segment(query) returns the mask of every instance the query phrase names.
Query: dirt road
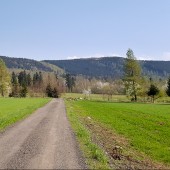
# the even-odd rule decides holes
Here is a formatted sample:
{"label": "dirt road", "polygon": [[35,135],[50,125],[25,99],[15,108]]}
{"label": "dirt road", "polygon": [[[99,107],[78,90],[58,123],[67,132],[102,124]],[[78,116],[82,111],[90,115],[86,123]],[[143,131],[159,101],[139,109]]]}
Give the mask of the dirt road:
{"label": "dirt road", "polygon": [[0,133],[0,169],[12,169],[16,168],[25,169],[81,169],[85,168],[84,160],[82,159],[81,154],[77,145],[74,134],[73,134],[66,116],[65,108],[64,103],[62,99],[54,99],[45,106],[39,109],[34,113],[30,116],[24,120],[17,123],[13,126]]}

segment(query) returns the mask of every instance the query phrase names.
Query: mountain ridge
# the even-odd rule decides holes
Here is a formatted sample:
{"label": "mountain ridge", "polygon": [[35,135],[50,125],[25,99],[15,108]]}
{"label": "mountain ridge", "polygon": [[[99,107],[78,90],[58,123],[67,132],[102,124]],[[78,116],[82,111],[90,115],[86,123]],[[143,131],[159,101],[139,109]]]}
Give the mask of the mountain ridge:
{"label": "mountain ridge", "polygon": [[18,69],[24,70],[37,71],[54,72],[59,74],[63,74],[64,71],[60,68],[54,65],[52,65],[48,63],[46,63],[39,61],[31,59],[23,58],[10,57],[4,56],[0,56],[0,57],[5,63],[8,69],[12,69],[11,70],[15,69],[19,70]]}
{"label": "mountain ridge", "polygon": [[[93,77],[104,77],[102,78],[108,77],[115,78],[119,78],[123,76],[123,67],[125,59],[126,58],[114,56],[113,57],[109,56],[108,57],[94,58],[87,58],[75,59],[69,60],[71,59],[63,60],[44,60],[44,62],[48,62],[48,63],[56,65],[61,68],[73,75],[81,75]],[[169,76],[170,72],[170,61],[149,60],[148,60],[138,60],[141,66],[143,71],[143,75],[146,75],[152,77],[156,75],[156,76],[165,77]]]}
{"label": "mountain ridge", "polygon": [[[123,67],[125,59],[125,58],[117,56],[113,56],[94,58],[96,57],[88,58],[73,59],[59,60],[49,60],[37,61],[32,59],[22,58],[8,57],[4,56],[0,56],[4,61],[9,69],[18,69],[38,71],[53,72],[57,73],[61,75],[65,72],[69,73],[76,76],[77,75],[82,75],[88,77],[106,78],[110,78],[117,79],[122,78],[123,74]],[[141,66],[143,71],[143,75],[145,75],[151,77],[155,76],[164,77],[168,77],[170,74],[170,61],[148,60],[138,60]]]}

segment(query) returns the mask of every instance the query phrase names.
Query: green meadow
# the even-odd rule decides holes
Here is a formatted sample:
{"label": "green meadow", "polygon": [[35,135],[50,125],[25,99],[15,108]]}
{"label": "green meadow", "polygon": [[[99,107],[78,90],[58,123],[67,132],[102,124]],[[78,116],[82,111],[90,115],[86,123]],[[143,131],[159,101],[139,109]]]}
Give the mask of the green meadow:
{"label": "green meadow", "polygon": [[170,166],[170,105],[166,104],[153,104],[131,103],[124,103],[114,102],[98,101],[78,100],[80,101],[67,100],[66,103],[68,110],[70,119],[75,115],[80,122],[87,128],[87,121],[83,121],[89,118],[97,124],[101,125],[106,129],[124,137],[128,142],[128,147],[147,156],[153,160],[164,164]]}
{"label": "green meadow", "polygon": [[52,99],[46,98],[0,98],[0,130],[1,130],[10,125],[14,123],[19,120],[23,119],[24,118],[28,115],[32,113],[37,109],[40,107],[41,107],[50,101]]}

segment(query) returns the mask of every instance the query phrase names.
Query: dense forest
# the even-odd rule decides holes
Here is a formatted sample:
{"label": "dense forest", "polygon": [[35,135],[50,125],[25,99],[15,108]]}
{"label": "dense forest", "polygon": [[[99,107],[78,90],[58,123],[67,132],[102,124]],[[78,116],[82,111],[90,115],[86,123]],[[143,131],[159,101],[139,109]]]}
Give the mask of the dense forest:
{"label": "dense forest", "polygon": [[[26,70],[37,71],[54,72],[60,75],[64,74],[64,71],[74,76],[81,75],[91,78],[93,77],[98,78],[107,78],[118,79],[122,78],[124,72],[123,68],[124,62],[125,59],[121,57],[114,57],[92,58],[84,59],[62,60],[50,60],[38,61],[29,59],[19,58],[14,58],[2,56],[0,56],[1,60],[2,58],[6,65],[9,69],[17,69]],[[162,78],[162,77],[166,78],[169,76],[170,72],[170,61],[148,61],[140,60],[139,62],[142,68],[142,71],[143,75],[151,77],[157,76]]]}
{"label": "dense forest", "polygon": [[[63,60],[45,60],[45,62],[47,62],[51,64],[53,64],[63,69],[73,75],[82,75],[90,77],[106,78],[110,77],[116,79],[118,79],[122,77],[124,72],[123,68],[124,62],[125,59],[121,57],[104,57],[102,58],[95,58],[83,59]],[[170,70],[170,61],[148,61],[140,60],[139,62],[142,68],[142,74],[151,77],[155,76],[164,77],[165,77],[169,76]]]}
{"label": "dense forest", "polygon": [[63,72],[63,70],[54,65],[52,65],[48,63],[38,61],[30,59],[22,58],[14,58],[12,57],[0,56],[0,60],[1,58],[5,63],[7,67],[7,68],[12,69],[26,70],[35,71],[53,72],[56,72],[58,74],[62,74]]}

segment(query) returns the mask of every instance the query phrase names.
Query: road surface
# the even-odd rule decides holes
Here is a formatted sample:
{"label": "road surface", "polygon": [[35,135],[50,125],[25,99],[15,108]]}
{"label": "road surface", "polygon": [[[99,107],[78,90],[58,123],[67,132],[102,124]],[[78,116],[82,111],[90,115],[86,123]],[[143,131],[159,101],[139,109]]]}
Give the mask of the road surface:
{"label": "road surface", "polygon": [[39,109],[27,118],[17,123],[12,127],[8,128],[3,132],[0,133],[0,168],[3,169],[66,169],[85,169],[85,164],[80,151],[76,142],[75,137],[70,127],[66,114],[64,103],[62,99],[54,99],[43,107]]}

